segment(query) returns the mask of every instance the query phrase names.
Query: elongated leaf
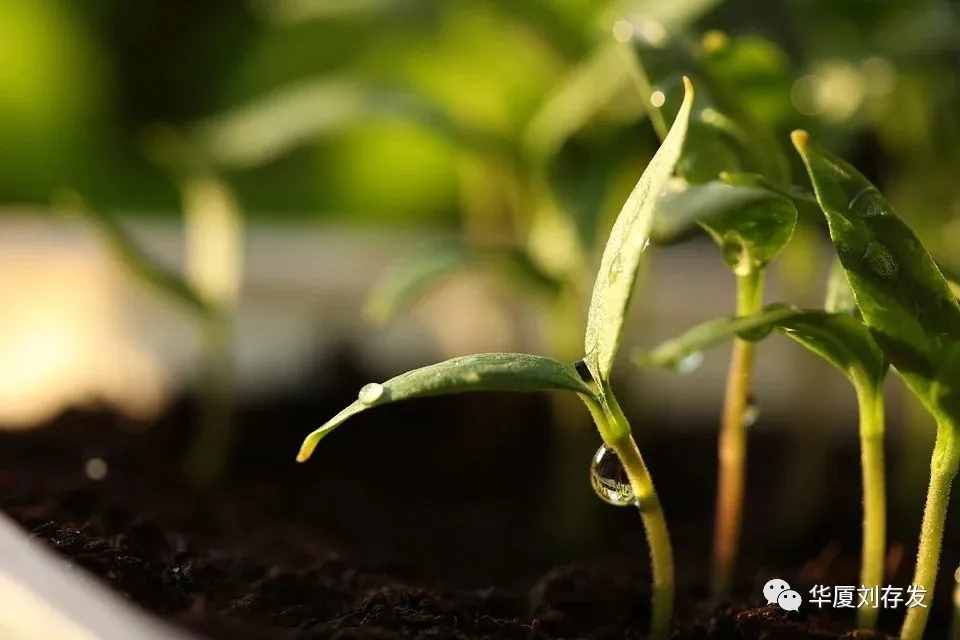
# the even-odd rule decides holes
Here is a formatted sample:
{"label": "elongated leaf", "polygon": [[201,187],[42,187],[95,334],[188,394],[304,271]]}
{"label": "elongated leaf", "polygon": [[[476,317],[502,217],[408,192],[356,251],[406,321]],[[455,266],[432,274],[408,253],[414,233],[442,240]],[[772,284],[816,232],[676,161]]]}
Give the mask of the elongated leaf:
{"label": "elongated leaf", "polygon": [[634,285],[642,253],[649,242],[657,198],[671,176],[682,151],[694,97],[693,85],[685,78],[685,94],[683,103],[666,138],[646,168],[617,218],[603,253],[590,304],[585,342],[586,362],[594,378],[602,385],[607,382],[621,337],[624,320]]}
{"label": "elongated leaf", "polygon": [[690,184],[676,178],[658,200],[652,237],[656,243],[667,244],[684,239],[698,226],[706,230],[722,249],[726,260],[737,273],[744,274],[763,267],[788,243],[796,224],[796,208],[790,199],[768,189],[752,186],[733,186],[720,181],[713,181],[701,184]]}
{"label": "elongated leaf", "polygon": [[556,89],[550,94],[529,123],[525,136],[525,144],[528,154],[539,162],[544,162],[557,153],[567,139],[587,124],[601,110],[610,103],[629,81],[630,77],[628,61],[616,44],[605,44],[596,48],[585,61],[573,68]]}
{"label": "elongated leaf", "polygon": [[193,312],[203,315],[215,313],[215,308],[187,282],[183,276],[152,259],[146,253],[115,218],[110,214],[88,207],[82,203],[76,202],[69,206],[92,222],[101,234],[113,252],[121,262],[135,277],[187,307]]}
{"label": "elongated leaf", "polygon": [[805,132],[795,131],[791,137],[806,166],[828,224],[831,236],[862,316],[887,356],[923,400],[930,401],[930,385],[951,346],[960,340],[960,307],[936,264],[910,228],[896,215],[883,195],[851,165],[831,155],[814,144]]}
{"label": "elongated leaf", "polygon": [[690,329],[676,338],[671,339],[648,351],[641,350],[634,353],[633,360],[638,366],[655,367],[676,367],[684,358],[715,346],[735,335],[746,337],[762,337],[785,320],[796,317],[804,312],[794,307],[780,304],[766,306],[758,313],[745,316],[728,316],[707,321]]}
{"label": "elongated leaf", "polygon": [[217,162],[225,166],[244,168],[266,163],[321,134],[341,130],[349,126],[378,117],[395,117],[420,123],[459,145],[476,150],[505,152],[507,143],[490,134],[463,127],[453,121],[440,107],[417,95],[381,88],[370,87],[356,81],[333,79],[323,79],[285,89],[230,112],[210,119],[195,126],[194,134],[200,145]]}
{"label": "elongated leaf", "polygon": [[876,387],[883,378],[887,365],[882,353],[865,325],[851,315],[814,310],[803,310],[782,305],[773,305],[758,313],[747,316],[722,318],[708,321],[689,330],[680,336],[664,343],[650,351],[636,354],[633,361],[640,366],[663,366],[676,367],[684,358],[707,349],[735,336],[761,336],[777,329],[820,356],[842,371],[853,381],[869,380]]}
{"label": "elongated leaf", "polygon": [[366,311],[372,320],[379,323],[387,322],[397,314],[415,304],[418,299],[447,278],[458,272],[470,269],[488,269],[503,275],[511,285],[524,284],[537,293],[552,295],[559,291],[559,283],[534,264],[526,253],[514,248],[472,248],[457,244],[448,244],[438,247],[429,247],[419,252],[411,259],[391,269],[376,283],[367,300]]}
{"label": "elongated leaf", "polygon": [[297,458],[301,463],[309,458],[319,441],[352,416],[373,407],[413,398],[477,391],[504,391],[531,392],[545,390],[565,390],[592,396],[593,392],[579,374],[575,366],[544,357],[514,353],[490,353],[463,356],[407,372],[382,383],[371,383],[360,389],[359,398],[305,438]]}

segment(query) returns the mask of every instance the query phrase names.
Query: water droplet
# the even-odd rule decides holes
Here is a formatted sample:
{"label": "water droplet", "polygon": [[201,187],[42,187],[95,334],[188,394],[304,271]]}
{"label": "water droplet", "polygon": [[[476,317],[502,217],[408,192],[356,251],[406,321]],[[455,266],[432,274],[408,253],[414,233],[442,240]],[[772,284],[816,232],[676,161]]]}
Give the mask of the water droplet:
{"label": "water droplet", "polygon": [[895,259],[887,249],[880,243],[871,241],[868,245],[864,254],[864,258],[872,270],[878,275],[882,277],[893,277],[898,271],[898,265]]}
{"label": "water droplet", "polygon": [[743,414],[743,421],[744,427],[750,427],[754,425],[759,417],[760,413],[758,405],[752,395],[747,398],[747,402]]}
{"label": "water droplet", "polygon": [[377,401],[382,395],[384,391],[384,387],[378,383],[368,383],[361,388],[358,394],[358,398],[360,402],[367,405],[371,405]]}
{"label": "water droplet", "polygon": [[602,444],[593,457],[590,469],[591,484],[598,497],[609,504],[616,506],[628,506],[635,503],[634,493],[622,464],[614,451]]}
{"label": "water droplet", "polygon": [[693,352],[681,359],[675,364],[674,368],[677,373],[681,375],[687,375],[692,373],[698,369],[701,365],[703,363],[704,357],[702,352]]}
{"label": "water droplet", "polygon": [[867,186],[855,195],[850,201],[848,207],[850,211],[863,218],[869,218],[888,215],[888,208],[886,202],[881,193],[874,186]]}
{"label": "water droplet", "polygon": [[651,105],[656,108],[660,108],[663,107],[666,101],[666,97],[663,91],[659,90],[656,90],[652,92],[650,99]]}
{"label": "water droplet", "polygon": [[87,460],[84,465],[84,474],[91,480],[98,481],[102,480],[107,476],[109,471],[107,462],[102,458],[98,457],[94,457]]}

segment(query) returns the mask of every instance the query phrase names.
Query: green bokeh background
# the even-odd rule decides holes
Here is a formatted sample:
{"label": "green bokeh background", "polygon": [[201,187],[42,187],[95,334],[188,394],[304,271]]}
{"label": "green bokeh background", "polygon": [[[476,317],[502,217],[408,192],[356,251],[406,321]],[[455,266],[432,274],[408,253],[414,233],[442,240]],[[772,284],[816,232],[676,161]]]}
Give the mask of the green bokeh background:
{"label": "green bokeh background", "polygon": [[[727,35],[726,47],[711,61],[715,75],[737,88],[751,113],[784,140],[790,128],[805,126],[875,179],[939,254],[950,253],[942,225],[960,224],[960,192],[955,181],[960,161],[960,94],[957,77],[960,43],[956,3],[942,1],[792,0],[777,2],[679,0],[675,2],[563,0],[252,0],[248,2],[168,0],[123,1],[0,0],[0,204],[47,203],[58,188],[73,187],[103,207],[127,215],[176,215],[180,205],[174,183],[145,153],[144,134],[157,124],[185,127],[288,86],[319,78],[357,79],[426,96],[458,123],[516,141],[553,88],[610,33],[610,17],[626,11],[655,18],[694,42],[715,29]],[[428,128],[397,119],[376,119],[320,135],[270,163],[226,174],[247,214],[256,218],[458,228],[463,218],[466,179],[479,173],[469,158]],[[587,125],[565,144],[551,169],[554,186],[570,212],[593,218],[616,206],[657,143],[645,119],[609,113]],[[821,81],[817,106],[804,91],[811,76]]]}

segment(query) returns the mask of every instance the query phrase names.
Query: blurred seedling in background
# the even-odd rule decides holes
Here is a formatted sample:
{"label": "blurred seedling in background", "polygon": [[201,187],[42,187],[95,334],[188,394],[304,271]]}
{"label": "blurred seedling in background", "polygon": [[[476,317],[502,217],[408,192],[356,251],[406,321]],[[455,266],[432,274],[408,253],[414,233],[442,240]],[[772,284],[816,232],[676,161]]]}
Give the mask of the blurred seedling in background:
{"label": "blurred seedling in background", "polygon": [[693,86],[686,80],[684,101],[667,137],[643,173],[614,224],[603,255],[592,294],[584,340],[584,358],[575,365],[535,355],[502,353],[465,356],[404,373],[383,383],[369,383],[360,390],[358,399],[305,438],[297,459],[302,462],[309,458],[320,441],[352,416],[370,408],[410,398],[471,391],[535,391],[556,389],[575,392],[586,405],[604,442],[590,467],[594,486],[602,500],[618,505],[636,505],[640,512],[649,545],[653,578],[651,636],[666,639],[671,625],[674,595],[673,554],[665,517],[648,470],[632,436],[631,428],[611,387],[610,376],[621,337],[642,254],[648,244],[656,198],[672,174],[682,150],[693,102]]}
{"label": "blurred seedling in background", "polygon": [[919,640],[924,634],[936,580],[951,487],[960,463],[960,313],[960,305],[940,269],[910,228],[895,214],[885,197],[853,166],[818,147],[804,131],[795,131],[791,138],[803,160],[829,226],[830,234],[864,323],[900,377],[936,420],[937,429],[913,583],[926,590],[925,607],[909,608],[900,636],[904,640]]}
{"label": "blurred seedling in background", "polygon": [[[888,366],[885,358],[867,328],[854,313],[853,301],[842,270],[838,264],[831,272],[825,310],[805,310],[781,304],[771,305],[754,314],[708,321],[649,351],[635,353],[634,362],[641,366],[675,367],[687,358],[730,338],[754,342],[764,338],[776,329],[840,370],[853,385],[858,402],[863,496],[862,560],[859,584],[871,587],[882,585],[886,547],[886,488],[884,453],[884,408],[882,387]],[[869,629],[875,628],[879,610],[874,607],[860,607],[858,611],[858,628]]]}
{"label": "blurred seedling in background", "polygon": [[162,264],[148,254],[124,227],[117,216],[77,202],[65,205],[80,213],[96,227],[104,241],[134,278],[180,304],[197,324],[202,351],[198,376],[199,412],[197,430],[187,452],[184,471],[198,486],[209,486],[220,479],[228,463],[232,448],[232,414],[235,397],[235,375],[233,357],[234,318],[243,277],[244,222],[233,196],[225,183],[203,167],[199,155],[176,133],[159,129],[148,136],[148,146],[155,158],[175,175],[182,194],[185,235],[185,262],[183,274]]}

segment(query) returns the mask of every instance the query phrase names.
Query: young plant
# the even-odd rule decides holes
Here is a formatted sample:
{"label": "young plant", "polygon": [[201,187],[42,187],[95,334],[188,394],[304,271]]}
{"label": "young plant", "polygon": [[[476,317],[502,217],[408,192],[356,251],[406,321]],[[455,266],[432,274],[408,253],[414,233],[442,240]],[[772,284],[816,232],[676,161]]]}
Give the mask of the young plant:
{"label": "young plant", "polygon": [[[729,44],[729,39],[715,33],[697,48],[684,39],[655,42],[635,37],[638,79],[646,87],[655,88],[661,103],[674,104],[677,66],[692,69],[708,88],[691,123],[690,142],[678,167],[679,176],[659,201],[653,240],[665,244],[682,238],[698,226],[707,231],[720,248],[736,279],[736,313],[743,316],[758,312],[763,304],[764,267],[790,242],[798,214],[792,198],[783,193],[788,173],[784,157],[774,138],[755,119],[730,88],[716,76],[717,64],[714,54]],[[745,425],[750,406],[754,348],[750,341],[735,338],[729,368],[718,445],[718,475],[712,567],[712,592],[719,597],[729,592],[738,552],[742,526],[747,447]]]}
{"label": "young plant", "polygon": [[[884,415],[882,386],[888,366],[883,354],[864,324],[852,314],[842,284],[832,275],[825,310],[803,310],[783,305],[771,305],[759,313],[744,317],[723,318],[706,322],[648,352],[636,354],[634,361],[641,366],[676,366],[685,358],[731,337],[752,341],[760,340],[775,328],[840,370],[853,385],[858,402],[863,494],[863,522],[860,585],[878,586],[882,583],[886,542],[886,514],[884,450]],[[870,630],[876,626],[878,608],[863,607],[858,610],[858,627]]]}
{"label": "young plant", "polygon": [[573,391],[584,401],[604,442],[620,464],[630,486],[593,483],[605,500],[621,505],[635,504],[639,510],[648,540],[653,574],[651,636],[666,639],[670,629],[674,594],[673,552],[665,518],[648,469],[632,436],[631,428],[611,387],[610,375],[620,342],[627,309],[644,249],[648,245],[656,197],[672,174],[684,142],[693,100],[693,86],[686,80],[684,101],[666,138],[642,174],[616,220],[603,253],[588,312],[588,324],[584,339],[584,357],[577,367],[547,358],[524,354],[482,354],[457,358],[402,374],[381,384],[372,382],[359,390],[358,399],[305,438],[297,458],[301,463],[310,457],[319,441],[352,416],[369,408],[414,397],[473,391],[535,391],[553,389]]}
{"label": "young plant", "polygon": [[901,631],[902,640],[919,640],[924,634],[935,585],[951,487],[960,462],[960,305],[938,267],[911,229],[896,215],[883,195],[853,167],[814,144],[806,132],[795,131],[791,138],[806,167],[862,318],[893,367],[938,423],[913,584],[925,590],[924,606],[909,609]]}
{"label": "young plant", "polygon": [[158,263],[147,254],[112,215],[83,206],[77,208],[95,224],[106,242],[133,276],[182,304],[197,323],[201,334],[202,362],[199,429],[187,453],[184,470],[197,485],[208,486],[223,474],[231,448],[231,425],[235,375],[232,356],[233,317],[242,277],[243,222],[232,196],[224,184],[212,177],[184,177],[181,182],[185,207],[186,235],[186,277]]}
{"label": "young plant", "polygon": [[[789,243],[797,220],[797,211],[792,199],[769,188],[759,176],[724,173],[720,179],[700,184],[690,184],[679,180],[660,198],[653,237],[660,243],[669,243],[682,237],[699,224],[717,244],[736,277],[737,289],[736,315],[749,316],[759,312],[763,303],[763,283],[765,266]],[[714,595],[721,596],[728,592],[734,571],[741,533],[746,477],[747,440],[746,431],[754,356],[754,342],[737,337],[734,341],[728,374],[718,446],[718,485],[716,502],[712,581]]]}

